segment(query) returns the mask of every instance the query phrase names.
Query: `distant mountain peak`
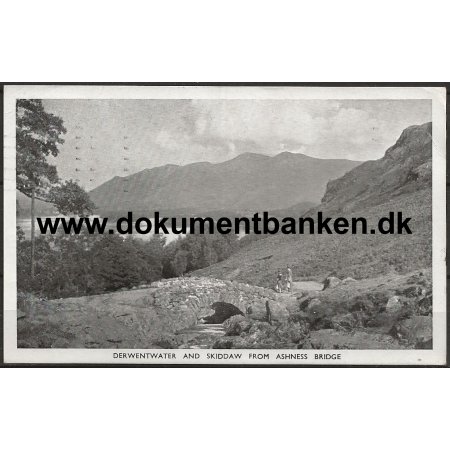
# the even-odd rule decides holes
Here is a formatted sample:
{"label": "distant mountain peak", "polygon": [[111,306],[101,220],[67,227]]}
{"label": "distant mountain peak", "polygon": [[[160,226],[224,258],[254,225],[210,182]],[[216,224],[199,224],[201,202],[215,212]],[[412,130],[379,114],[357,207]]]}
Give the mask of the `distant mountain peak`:
{"label": "distant mountain peak", "polygon": [[302,153],[298,152],[283,151],[273,156],[273,158],[291,160],[289,159],[297,158],[301,158],[308,159],[308,158],[315,159]]}
{"label": "distant mountain peak", "polygon": [[[265,159],[270,158],[270,155],[254,152],[243,152],[230,160],[229,161],[238,160],[242,160],[261,159]],[[220,164],[222,163],[218,163],[216,164]]]}

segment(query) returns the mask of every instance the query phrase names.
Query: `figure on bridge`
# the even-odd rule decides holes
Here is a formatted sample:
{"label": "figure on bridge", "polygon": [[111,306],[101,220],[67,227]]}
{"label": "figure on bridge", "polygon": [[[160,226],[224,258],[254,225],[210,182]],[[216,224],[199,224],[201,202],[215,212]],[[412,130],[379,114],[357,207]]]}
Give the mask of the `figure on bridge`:
{"label": "figure on bridge", "polygon": [[283,275],[281,271],[281,269],[278,270],[278,271],[276,287],[276,292],[281,293],[283,288],[282,283],[283,285]]}
{"label": "figure on bridge", "polygon": [[287,265],[287,273],[286,282],[287,290],[288,292],[292,292],[292,284],[293,280],[292,271],[289,265]]}
{"label": "figure on bridge", "polygon": [[277,293],[281,293],[286,289],[290,294],[292,291],[293,283],[293,279],[292,270],[289,265],[287,265],[286,272],[284,275],[281,269],[278,270],[276,285],[275,289]]}

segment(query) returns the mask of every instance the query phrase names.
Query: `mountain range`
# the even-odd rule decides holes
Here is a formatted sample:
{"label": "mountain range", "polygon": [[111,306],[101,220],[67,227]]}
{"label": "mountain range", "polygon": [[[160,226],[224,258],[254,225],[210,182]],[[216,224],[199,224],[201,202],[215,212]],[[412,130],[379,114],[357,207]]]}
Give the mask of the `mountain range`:
{"label": "mountain range", "polygon": [[296,153],[284,152],[272,157],[255,153],[244,153],[233,159],[220,163],[199,162],[182,166],[168,165],[144,170],[126,177],[115,177],[88,193],[101,214],[129,211],[167,211],[197,213],[216,212],[243,213],[247,212],[281,210],[296,205],[319,203],[328,182],[343,175],[362,162],[342,159],[319,159]]}
{"label": "mountain range", "polygon": [[314,217],[318,211],[322,211],[325,217],[365,217],[369,225],[377,223],[379,219],[388,215],[390,211],[402,212],[403,217],[410,217],[412,234],[338,234],[272,235],[255,240],[253,236],[245,237],[249,243],[226,260],[194,273],[209,274],[217,278],[233,279],[262,286],[273,287],[276,271],[290,263],[296,279],[322,280],[331,273],[341,277],[367,278],[392,273],[404,274],[413,270],[431,267],[432,245],[431,187],[432,139],[432,127],[430,122],[422,125],[411,126],[404,130],[394,145],[387,149],[383,157],[357,166],[338,179],[328,182],[321,204],[308,210],[304,215]]}

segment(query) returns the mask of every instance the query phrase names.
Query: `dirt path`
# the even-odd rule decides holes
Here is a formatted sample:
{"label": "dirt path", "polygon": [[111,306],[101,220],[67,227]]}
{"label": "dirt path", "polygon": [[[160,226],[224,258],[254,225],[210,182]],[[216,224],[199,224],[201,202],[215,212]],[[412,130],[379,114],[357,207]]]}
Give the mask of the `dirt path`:
{"label": "dirt path", "polygon": [[297,282],[293,282],[292,285],[292,292],[289,292],[285,290],[284,289],[282,293],[277,293],[277,296],[285,297],[287,298],[292,296],[296,293],[303,291],[321,291],[323,288],[323,284],[315,281],[299,281]]}
{"label": "dirt path", "polygon": [[323,288],[323,284],[315,281],[299,281],[297,282],[293,282],[293,292],[298,292],[303,290],[312,291],[321,291]]}

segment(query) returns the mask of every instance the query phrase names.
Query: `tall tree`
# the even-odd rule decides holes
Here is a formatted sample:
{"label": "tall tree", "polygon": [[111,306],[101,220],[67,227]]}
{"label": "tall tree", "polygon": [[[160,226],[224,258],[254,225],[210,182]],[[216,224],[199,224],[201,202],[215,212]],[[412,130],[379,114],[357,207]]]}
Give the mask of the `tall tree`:
{"label": "tall tree", "polygon": [[83,189],[71,180],[65,183],[60,182],[56,167],[49,162],[49,157],[58,157],[59,149],[64,142],[62,136],[67,132],[61,118],[44,110],[41,99],[19,99],[16,103],[16,188],[31,199],[31,276],[34,277],[35,255],[35,200],[39,199],[55,205],[60,212],[65,213],[84,214],[92,211],[94,206]]}
{"label": "tall tree", "polygon": [[59,146],[65,142],[61,136],[66,133],[62,119],[45,111],[41,100],[18,99],[16,105],[16,181],[17,189],[31,198],[33,194],[38,197],[42,197],[43,201],[48,201],[47,197],[50,187],[60,181],[55,166],[49,163],[48,156],[56,157],[59,153]]}
{"label": "tall tree", "polygon": [[54,204],[59,212],[65,215],[74,214],[83,215],[92,212],[95,207],[86,191],[82,188],[73,180],[69,180],[57,186],[52,188],[49,194],[49,201]]}

